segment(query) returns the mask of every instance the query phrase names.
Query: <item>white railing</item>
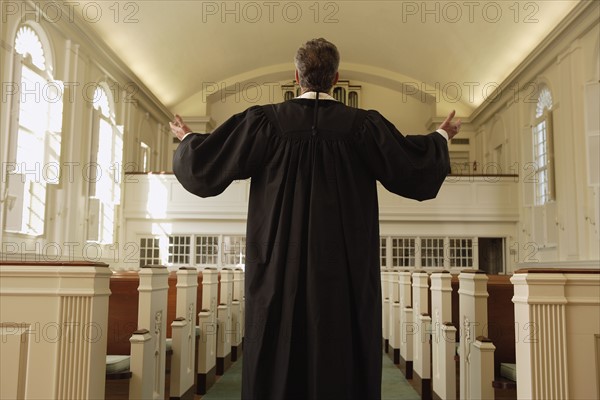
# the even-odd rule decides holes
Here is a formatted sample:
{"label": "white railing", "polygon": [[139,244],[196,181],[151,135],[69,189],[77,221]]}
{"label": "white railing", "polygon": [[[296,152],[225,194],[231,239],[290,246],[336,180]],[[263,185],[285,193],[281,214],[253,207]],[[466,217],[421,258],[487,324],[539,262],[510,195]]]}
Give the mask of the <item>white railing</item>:
{"label": "white railing", "polygon": [[[439,222],[443,220],[454,221],[519,221],[518,198],[518,177],[506,176],[448,176],[436,199],[420,202],[403,198],[389,192],[381,185],[377,185],[379,202],[380,220],[387,221],[403,220],[408,221],[428,221]],[[200,198],[186,191],[179,183],[173,174],[132,174],[126,176],[124,194],[124,218],[133,220],[154,219],[195,219],[218,220],[246,219],[250,186],[250,180],[235,181],[220,195],[208,198]]]}

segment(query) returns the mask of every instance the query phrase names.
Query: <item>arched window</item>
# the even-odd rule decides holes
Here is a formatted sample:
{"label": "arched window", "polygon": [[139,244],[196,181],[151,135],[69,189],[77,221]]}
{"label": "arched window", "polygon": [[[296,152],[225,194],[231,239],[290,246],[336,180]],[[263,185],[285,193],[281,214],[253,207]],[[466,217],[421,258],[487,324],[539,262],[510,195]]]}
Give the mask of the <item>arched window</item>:
{"label": "arched window", "polygon": [[355,91],[350,91],[348,97],[348,106],[352,107],[357,108],[359,107],[358,100],[358,93]]}
{"label": "arched window", "polygon": [[543,205],[555,199],[554,186],[554,164],[553,141],[552,116],[552,107],[553,105],[551,91],[544,85],[539,92],[536,108],[535,121],[533,127],[533,159],[536,167],[535,176],[535,187],[534,196],[536,205]]}
{"label": "arched window", "polygon": [[14,160],[15,168],[8,176],[9,205],[7,215],[6,230],[34,236],[44,235],[47,200],[47,185],[58,183],[60,175],[60,158],[63,102],[62,97],[65,88],[62,83],[53,79],[48,60],[50,55],[48,46],[44,45],[40,37],[44,32],[25,23],[17,31],[14,48],[20,62],[15,70],[14,81],[20,83],[13,102],[18,111],[18,119],[13,126],[17,129],[11,130],[11,155],[9,159]]}
{"label": "arched window", "polygon": [[121,194],[121,184],[123,141],[122,130],[115,123],[114,104],[108,85],[101,83],[96,88],[93,99],[93,108],[92,157],[89,170],[90,191],[88,233],[88,240],[106,244],[114,242],[116,222],[116,206],[120,204]]}
{"label": "arched window", "polygon": [[344,88],[342,87],[335,87],[333,90],[333,96],[335,99],[336,100],[343,103],[344,104],[346,104],[346,92]]}

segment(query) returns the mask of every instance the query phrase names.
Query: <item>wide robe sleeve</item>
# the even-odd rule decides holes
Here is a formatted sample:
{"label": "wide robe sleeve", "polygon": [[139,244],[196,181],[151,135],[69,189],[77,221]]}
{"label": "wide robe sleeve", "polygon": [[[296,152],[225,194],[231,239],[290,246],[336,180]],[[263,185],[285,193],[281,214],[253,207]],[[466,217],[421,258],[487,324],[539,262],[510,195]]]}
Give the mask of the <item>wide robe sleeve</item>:
{"label": "wide robe sleeve", "polygon": [[210,134],[190,134],[179,145],[174,155],[173,162],[173,170],[177,178],[186,190],[201,197],[215,196],[221,193],[235,180],[250,178],[263,164],[267,146],[266,136],[269,129],[269,123],[261,107],[255,106],[230,118]]}
{"label": "wide robe sleeve", "polygon": [[375,111],[368,111],[360,128],[356,134],[359,145],[359,151],[364,161],[376,179],[380,181],[386,189],[398,195],[420,201],[435,198],[443,182],[450,171],[450,166],[447,141],[441,134],[434,132],[427,135],[415,135],[403,136],[392,123],[386,120],[382,115]]}

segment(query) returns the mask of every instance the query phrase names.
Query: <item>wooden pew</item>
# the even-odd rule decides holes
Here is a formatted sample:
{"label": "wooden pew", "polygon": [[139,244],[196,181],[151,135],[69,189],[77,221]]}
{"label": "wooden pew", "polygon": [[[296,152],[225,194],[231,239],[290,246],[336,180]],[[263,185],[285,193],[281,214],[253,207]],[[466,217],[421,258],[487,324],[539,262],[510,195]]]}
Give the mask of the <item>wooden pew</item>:
{"label": "wooden pew", "polygon": [[[513,286],[510,280],[511,275],[487,275],[488,279],[487,290],[489,294],[487,310],[488,312],[488,322],[485,332],[488,338],[493,342],[496,347],[494,360],[495,374],[496,378],[500,376],[500,363],[515,363],[516,358],[515,347],[515,319],[512,300],[514,292]],[[458,292],[459,284],[457,275],[453,275],[451,283],[452,287],[452,323],[457,329],[457,342],[460,338],[460,324],[458,318]]]}
{"label": "wooden pew", "polygon": [[[134,331],[137,330],[138,300],[138,294],[137,289],[139,285],[139,277],[137,271],[129,271],[125,272],[114,272],[110,279],[110,289],[112,293],[109,299],[108,334],[107,354],[114,355],[130,355],[130,346],[129,339]],[[168,293],[167,320],[167,337],[171,337],[171,322],[175,320],[176,316],[176,286],[177,280],[176,271],[169,272],[168,282],[169,286]],[[202,304],[202,272],[198,271],[197,305]],[[198,318],[195,323],[198,324]]]}
{"label": "wooden pew", "polygon": [[[486,337],[486,341],[480,343],[485,348],[490,340],[495,347],[494,358],[494,373],[495,377],[493,385],[496,389],[496,396],[503,398],[515,398],[516,394],[515,389],[516,383],[500,378],[500,363],[515,363],[515,322],[512,304],[513,290],[509,275],[488,275],[487,290],[489,294],[487,305],[488,324],[479,331]],[[458,275],[451,275],[450,284],[453,292],[449,293],[451,299],[451,317],[444,317],[442,321],[431,321],[438,323],[439,327],[432,326],[437,335],[455,335],[455,342],[459,343],[462,334],[464,338],[463,328],[459,321],[459,284]],[[409,348],[406,342],[414,346],[414,337],[419,334],[415,325],[408,325],[403,321],[400,364],[400,368],[417,392],[423,393],[423,386],[421,380],[413,383],[413,356],[414,348]],[[410,318],[409,322],[414,321],[412,304],[411,275],[415,270],[400,273],[401,303],[405,318]],[[431,291],[428,291],[428,303],[427,312],[433,320],[437,317],[432,312]],[[456,398],[459,398],[459,370],[457,362],[456,367]],[[436,393],[432,393],[434,398],[440,398]],[[429,386],[424,393],[428,396]],[[419,314],[426,314],[421,309]],[[432,365],[432,372],[436,367]],[[447,322],[451,324],[443,326]],[[455,360],[459,361],[459,355]]]}
{"label": "wooden pew", "polygon": [[130,344],[129,339],[133,332],[137,330],[138,304],[138,294],[137,289],[139,285],[139,278],[137,270],[129,272],[114,272],[110,278],[110,285],[111,295],[109,298],[108,321],[107,354],[112,355],[130,355]]}

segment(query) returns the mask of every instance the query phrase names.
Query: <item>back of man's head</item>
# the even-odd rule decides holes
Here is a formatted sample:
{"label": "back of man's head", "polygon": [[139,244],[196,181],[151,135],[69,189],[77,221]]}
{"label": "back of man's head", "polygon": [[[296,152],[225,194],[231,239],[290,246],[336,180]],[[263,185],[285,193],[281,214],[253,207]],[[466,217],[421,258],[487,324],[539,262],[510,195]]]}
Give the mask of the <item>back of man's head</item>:
{"label": "back of man's head", "polygon": [[329,92],[334,83],[336,73],[338,70],[340,58],[339,53],[335,45],[322,38],[308,41],[298,49],[295,59],[295,65],[298,72],[300,86],[304,89],[311,91]]}

